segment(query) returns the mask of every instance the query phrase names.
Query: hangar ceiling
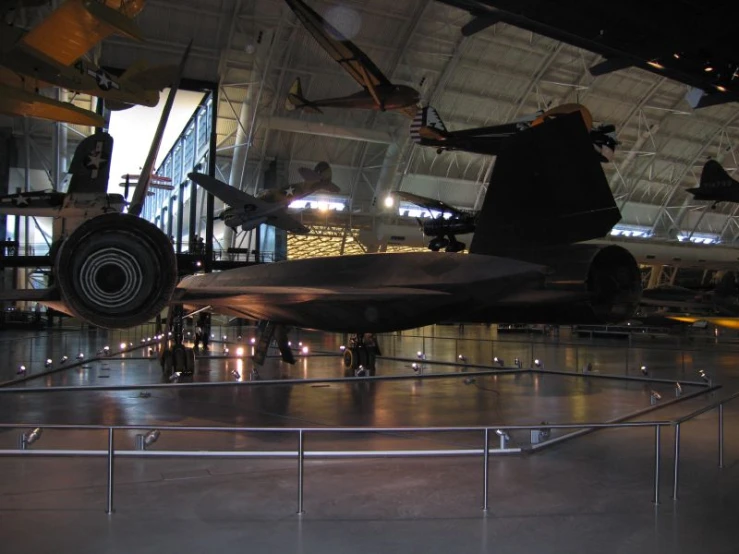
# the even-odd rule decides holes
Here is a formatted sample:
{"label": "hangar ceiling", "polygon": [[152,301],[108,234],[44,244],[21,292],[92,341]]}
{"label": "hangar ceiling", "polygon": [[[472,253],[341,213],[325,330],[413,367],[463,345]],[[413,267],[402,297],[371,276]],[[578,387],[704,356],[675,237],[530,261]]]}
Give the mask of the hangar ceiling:
{"label": "hangar ceiling", "polygon": [[[684,99],[688,87],[635,68],[593,78],[586,69],[600,59],[598,55],[501,23],[466,39],[459,30],[470,18],[465,12],[431,0],[374,0],[342,2],[307,0],[312,7],[348,35],[394,83],[413,86],[422,93],[422,101],[436,107],[450,130],[505,122],[564,102],[581,102],[589,108],[596,122],[615,123],[620,143],[613,163],[604,166],[625,224],[649,231],[654,238],[673,239],[680,233],[707,233],[730,245],[739,240],[739,205],[726,203],[711,211],[684,191],[696,185],[702,165],[709,156],[721,161],[731,173],[736,169],[739,140],[739,105],[731,103],[693,111]],[[479,208],[494,158],[460,152],[441,153],[413,144],[408,137],[408,120],[399,114],[326,108],[324,115],[287,111],[284,104],[287,89],[300,76],[306,97],[337,96],[357,91],[357,85],[321,50],[282,0],[149,0],[138,21],[148,41],[141,43],[115,38],[103,43],[100,53],[101,64],[123,68],[143,57],[154,63],[175,63],[190,38],[195,40],[185,77],[219,82],[218,176],[228,182],[232,165],[240,169],[230,180],[250,193],[259,188],[267,164],[277,160],[280,179],[297,179],[297,168],[326,160],[334,167],[334,180],[348,200],[348,210],[331,216],[330,225],[348,226],[347,219],[388,215],[382,201],[387,191],[400,189],[427,195],[463,208]]]}

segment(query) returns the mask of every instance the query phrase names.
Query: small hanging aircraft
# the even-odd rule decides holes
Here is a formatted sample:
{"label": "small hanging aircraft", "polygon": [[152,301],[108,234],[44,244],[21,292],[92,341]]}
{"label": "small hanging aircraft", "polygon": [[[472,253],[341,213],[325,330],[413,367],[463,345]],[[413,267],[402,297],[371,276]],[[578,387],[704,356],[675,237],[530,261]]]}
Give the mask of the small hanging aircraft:
{"label": "small hanging aircraft", "polygon": [[432,237],[428,245],[429,249],[436,252],[444,248],[446,252],[460,252],[465,249],[466,244],[456,239],[456,235],[474,233],[476,226],[476,214],[455,208],[441,201],[402,191],[393,193],[402,200],[413,203],[429,212],[432,217],[424,219],[416,218],[425,236]]}
{"label": "small hanging aircraft", "polygon": [[228,206],[219,216],[229,228],[237,229],[240,225],[245,232],[265,223],[298,234],[307,234],[309,229],[286,212],[290,202],[300,199],[319,191],[334,193],[340,192],[340,188],[331,182],[332,172],[328,162],[319,162],[313,170],[306,168],[298,168],[299,172],[304,181],[300,183],[294,183],[280,189],[266,189],[257,196],[252,196],[210,176],[200,173],[190,173],[188,177]]}
{"label": "small hanging aircraft", "polygon": [[62,102],[40,94],[39,89],[50,86],[55,86],[105,99],[107,107],[112,110],[127,109],[134,105],[156,106],[159,101],[160,91],[175,80],[177,67],[172,65],[151,67],[142,62],[136,63],[118,78],[83,57],[93,46],[114,33],[141,41],[141,34],[132,19],[143,9],[144,0],[89,2],[81,0],[67,0],[29,32],[12,25],[4,27],[0,44],[0,112],[29,116],[84,125],[103,126],[104,120],[99,115],[68,102]]}
{"label": "small hanging aircraft", "polygon": [[285,106],[288,110],[302,109],[316,113],[322,113],[320,107],[372,109],[383,111],[398,111],[410,117],[415,114],[419,93],[411,87],[393,84],[368,57],[365,53],[301,0],[286,0],[288,5],[308,31],[325,51],[353,78],[365,89],[349,96],[316,100],[309,100],[304,97],[299,77],[291,86]]}
{"label": "small hanging aircraft", "polygon": [[564,104],[559,106],[527,116],[510,123],[452,131],[448,131],[437,110],[430,106],[420,109],[416,114],[410,128],[410,134],[413,141],[423,146],[436,147],[439,153],[448,150],[458,150],[489,155],[497,155],[508,138],[526,129],[539,125],[545,121],[569,113],[580,112],[586,126],[589,130],[593,144],[601,162],[608,162],[612,160],[618,142],[615,135],[615,127],[610,124],[593,126],[593,117],[585,106],[578,104]]}
{"label": "small hanging aircraft", "polygon": [[719,202],[732,202],[739,203],[739,181],[733,179],[721,165],[720,163],[714,160],[708,160],[704,165],[701,175],[698,187],[687,189],[687,192],[693,195],[696,200],[704,200],[713,202],[711,208],[714,209]]}

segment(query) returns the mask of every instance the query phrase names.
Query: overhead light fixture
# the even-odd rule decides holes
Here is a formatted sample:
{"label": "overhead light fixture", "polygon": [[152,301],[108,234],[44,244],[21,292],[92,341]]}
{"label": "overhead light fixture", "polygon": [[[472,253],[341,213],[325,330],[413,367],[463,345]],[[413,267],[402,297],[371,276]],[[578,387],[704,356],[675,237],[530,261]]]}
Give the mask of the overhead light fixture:
{"label": "overhead light fixture", "polygon": [[67,362],[68,361],[68,357],[67,355],[63,355],[61,359],[60,358],[60,363],[63,364]]}
{"label": "overhead light fixture", "polygon": [[463,363],[465,363],[467,362],[467,358],[462,354],[459,354],[458,356],[458,360]]}
{"label": "overhead light fixture", "polygon": [[307,345],[303,345],[305,346],[302,346],[301,351],[303,355],[307,355],[309,353],[309,349]]}
{"label": "overhead light fixture", "polygon": [[680,59],[681,57],[680,53],[679,52],[675,52],[674,54],[673,52],[673,58],[676,59]]}
{"label": "overhead light fixture", "polygon": [[355,371],[355,376],[358,377],[363,376],[365,373],[365,369],[361,364]]}
{"label": "overhead light fixture", "polygon": [[78,361],[79,360],[83,360],[85,356],[84,353],[80,352],[77,356]]}
{"label": "overhead light fixture", "polygon": [[241,375],[238,370],[234,369],[231,371],[231,375],[236,379],[240,379]]}
{"label": "overhead light fixture", "polygon": [[681,384],[678,382],[676,382],[675,385],[675,396],[677,397],[681,397],[683,392]]}
{"label": "overhead light fixture", "polygon": [[647,376],[648,374],[648,370],[646,365],[641,365],[640,368],[640,370],[643,376]]}
{"label": "overhead light fixture", "polygon": [[238,357],[242,357],[244,354],[244,348],[242,347],[238,347],[236,350],[236,356]]}
{"label": "overhead light fixture", "polygon": [[714,85],[717,90],[721,92],[727,92],[728,89],[725,86],[721,85]]}
{"label": "overhead light fixture", "polygon": [[522,363],[520,359],[515,357],[514,362],[515,367],[519,368],[519,370],[522,366]]}
{"label": "overhead light fixture", "polygon": [[19,374],[25,374],[26,372],[26,366],[24,365],[20,365],[16,373]]}
{"label": "overhead light fixture", "polygon": [[501,367],[505,366],[503,365],[505,364],[503,359],[496,356],[496,357],[493,358],[493,362]]}
{"label": "overhead light fixture", "polygon": [[699,372],[699,375],[701,379],[705,382],[710,385],[711,383],[711,379],[705,371],[701,369]]}
{"label": "overhead light fixture", "polygon": [[53,363],[51,359],[49,358],[47,358],[45,362],[45,366],[46,368],[50,368],[51,367]]}
{"label": "overhead light fixture", "polygon": [[387,195],[384,200],[384,204],[386,208],[391,208],[393,207],[395,202],[393,197],[391,195]]}
{"label": "overhead light fixture", "polygon": [[420,373],[421,369],[422,369],[420,365],[416,362],[411,363],[411,367],[414,371],[416,373]]}
{"label": "overhead light fixture", "polygon": [[646,62],[647,64],[648,65],[656,69],[663,70],[664,66],[656,60],[650,60]]}
{"label": "overhead light fixture", "polygon": [[710,64],[706,64],[704,67],[704,72],[709,73],[713,71],[714,69],[714,67]]}
{"label": "overhead light fixture", "polygon": [[542,360],[536,359],[534,361],[534,366],[538,368],[542,368],[543,365],[541,361]]}

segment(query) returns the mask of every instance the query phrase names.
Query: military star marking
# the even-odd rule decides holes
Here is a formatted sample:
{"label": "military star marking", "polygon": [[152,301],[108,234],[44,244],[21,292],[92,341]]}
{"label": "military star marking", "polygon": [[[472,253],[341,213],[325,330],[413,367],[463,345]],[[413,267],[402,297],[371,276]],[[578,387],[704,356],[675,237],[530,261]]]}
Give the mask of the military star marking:
{"label": "military star marking", "polygon": [[28,206],[29,203],[27,198],[23,195],[19,195],[15,197],[15,205],[18,206]]}
{"label": "military star marking", "polygon": [[103,163],[107,161],[102,155],[102,142],[98,142],[95,147],[95,148],[87,157],[85,165],[92,170],[91,173],[91,178],[96,178],[98,174],[98,170]]}
{"label": "military star marking", "polygon": [[292,186],[290,186],[283,190],[286,197],[289,197],[294,196],[295,190],[296,189]]}

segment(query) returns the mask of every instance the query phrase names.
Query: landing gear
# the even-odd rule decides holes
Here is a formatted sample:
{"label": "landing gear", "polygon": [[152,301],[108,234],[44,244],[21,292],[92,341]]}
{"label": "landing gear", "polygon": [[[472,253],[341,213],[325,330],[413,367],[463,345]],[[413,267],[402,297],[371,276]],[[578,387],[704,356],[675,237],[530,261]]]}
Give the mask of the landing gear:
{"label": "landing gear", "polygon": [[376,368],[376,358],[381,352],[374,333],[358,333],[350,335],[348,347],[344,350],[343,357],[343,364],[348,373],[349,369],[354,372],[354,376],[374,376]]}
{"label": "landing gear", "polygon": [[428,248],[433,251],[437,252],[443,248],[447,247],[449,244],[449,240],[443,237],[436,237],[429,242]]}
{"label": "landing gear", "polygon": [[184,329],[183,325],[184,313],[182,306],[174,306],[170,308],[169,321],[171,336],[164,342],[164,346],[159,359],[164,379],[168,381],[174,380],[177,375],[193,375],[195,366],[195,353],[193,349],[185,346],[183,342],[184,336]]}
{"label": "landing gear", "polygon": [[465,243],[455,240],[451,240],[448,245],[445,249],[446,252],[455,253],[463,251],[466,247]]}

